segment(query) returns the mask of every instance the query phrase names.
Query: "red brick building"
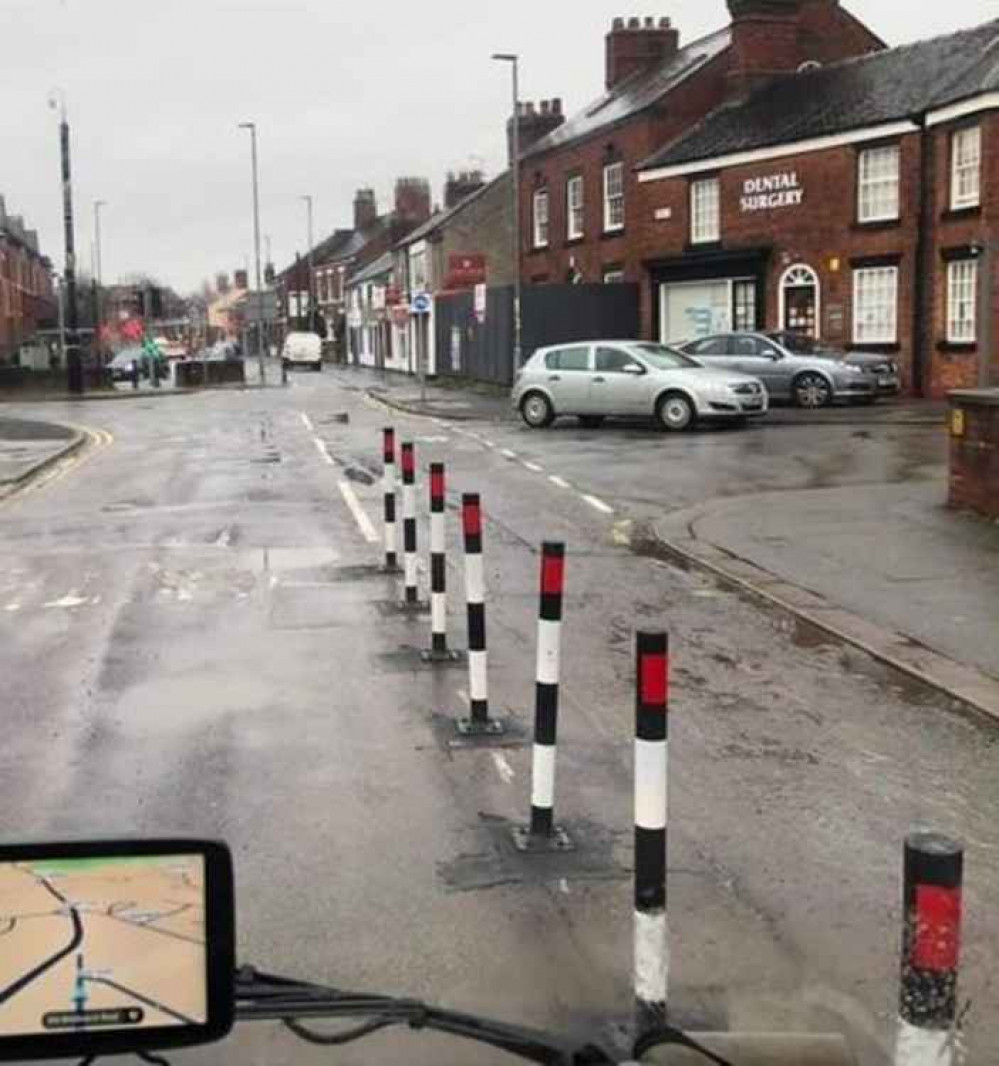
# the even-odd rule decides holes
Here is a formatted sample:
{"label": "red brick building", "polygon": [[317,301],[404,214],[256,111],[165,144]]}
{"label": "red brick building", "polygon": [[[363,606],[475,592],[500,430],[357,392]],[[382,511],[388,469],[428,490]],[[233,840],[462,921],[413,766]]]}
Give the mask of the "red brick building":
{"label": "red brick building", "polygon": [[0,197],[0,362],[10,362],[20,346],[31,339],[42,325],[52,326],[55,322],[57,309],[48,260],[40,254],[37,232],[26,228],[21,217],[7,215],[2,197]]}
{"label": "red brick building", "polygon": [[[643,320],[647,334],[669,342],[731,329],[793,329],[845,348],[883,353],[898,361],[908,391],[932,396],[986,379],[996,362],[991,343],[999,326],[995,263],[999,244],[999,21],[974,29],[888,51],[768,79],[738,103],[723,107],[648,159],[637,171]],[[772,0],[744,0],[740,7],[769,7],[770,42],[781,40],[774,29],[793,18],[774,14]]]}
{"label": "red brick building", "polygon": [[606,39],[605,94],[522,152],[522,272],[525,283],[640,281],[643,271],[640,232],[646,221],[640,210],[636,166],[664,144],[693,126],[713,109],[775,74],[796,70],[804,61],[827,62],[884,48],[882,41],[833,0],[729,0],[733,24],[681,48],[679,31],[666,19],[616,19]]}

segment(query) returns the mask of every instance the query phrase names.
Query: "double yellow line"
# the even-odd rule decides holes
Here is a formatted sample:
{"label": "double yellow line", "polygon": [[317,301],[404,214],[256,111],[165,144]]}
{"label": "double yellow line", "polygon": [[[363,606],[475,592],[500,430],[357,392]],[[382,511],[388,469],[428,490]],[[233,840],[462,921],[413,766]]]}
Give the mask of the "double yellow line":
{"label": "double yellow line", "polygon": [[8,505],[59,481],[73,471],[92,459],[96,454],[113,444],[114,438],[110,431],[81,426],[69,425],[83,437],[82,443],[71,452],[55,460],[39,474],[14,487],[2,497],[2,502]]}

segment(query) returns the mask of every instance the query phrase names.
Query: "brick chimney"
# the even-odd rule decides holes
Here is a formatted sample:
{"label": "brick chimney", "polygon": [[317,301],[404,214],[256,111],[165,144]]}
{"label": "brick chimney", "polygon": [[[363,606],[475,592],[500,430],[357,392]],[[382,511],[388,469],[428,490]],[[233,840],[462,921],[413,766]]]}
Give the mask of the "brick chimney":
{"label": "brick chimney", "polygon": [[632,17],[627,20],[619,17],[614,19],[611,30],[606,37],[606,86],[609,90],[637,71],[657,66],[677,52],[679,47],[679,31],[672,27],[670,18],[657,19]]}
{"label": "brick chimney", "polygon": [[[732,22],[732,60],[728,77],[730,92],[733,96],[745,95],[777,75],[795,71],[807,57],[803,53],[800,40],[803,0],[727,0]],[[829,6],[831,0],[824,0],[823,6]]]}
{"label": "brick chimney", "polygon": [[372,228],[376,223],[378,216],[376,197],[373,188],[364,188],[357,191],[354,201],[354,229],[363,232]]}
{"label": "brick chimney", "polygon": [[[543,100],[536,106],[533,101],[520,103],[517,119],[519,131],[519,144],[521,155],[533,144],[560,126],[565,122],[561,98],[554,98],[550,100]],[[513,160],[513,118],[507,121],[508,145],[508,159]]]}
{"label": "brick chimney", "polygon": [[404,222],[418,225],[429,219],[432,210],[430,184],[425,178],[403,177],[396,180],[395,187],[395,211],[398,219]]}
{"label": "brick chimney", "polygon": [[444,190],[444,209],[450,209],[486,185],[482,170],[469,170],[469,171],[449,172]]}

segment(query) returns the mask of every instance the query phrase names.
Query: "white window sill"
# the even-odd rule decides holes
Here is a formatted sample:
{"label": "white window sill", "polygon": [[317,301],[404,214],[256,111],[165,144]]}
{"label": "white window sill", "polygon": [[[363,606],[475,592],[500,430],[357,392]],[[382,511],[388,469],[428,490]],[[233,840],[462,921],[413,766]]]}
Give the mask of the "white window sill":
{"label": "white window sill", "polygon": [[952,202],[949,209],[953,212],[958,212],[970,210],[978,208],[982,205],[980,197],[964,202]]}
{"label": "white window sill", "polygon": [[901,217],[899,213],[891,215],[881,216],[858,217],[858,225],[871,225],[885,223],[896,223],[901,221]]}

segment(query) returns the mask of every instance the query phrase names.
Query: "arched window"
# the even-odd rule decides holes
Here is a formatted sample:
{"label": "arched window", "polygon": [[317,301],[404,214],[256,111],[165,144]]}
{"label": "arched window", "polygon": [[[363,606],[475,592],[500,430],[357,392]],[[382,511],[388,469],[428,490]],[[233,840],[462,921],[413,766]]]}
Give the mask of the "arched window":
{"label": "arched window", "polygon": [[782,330],[803,333],[814,338],[820,337],[820,286],[817,273],[810,267],[804,264],[795,264],[786,270],[780,280],[780,325]]}

